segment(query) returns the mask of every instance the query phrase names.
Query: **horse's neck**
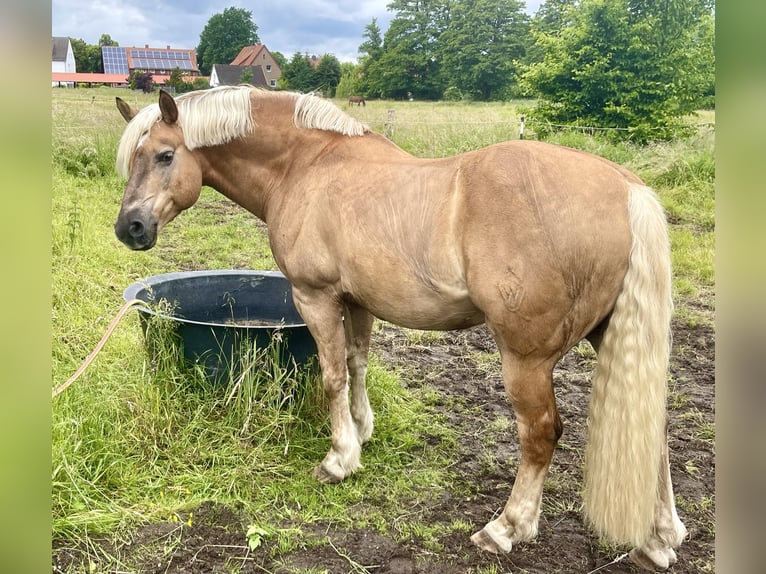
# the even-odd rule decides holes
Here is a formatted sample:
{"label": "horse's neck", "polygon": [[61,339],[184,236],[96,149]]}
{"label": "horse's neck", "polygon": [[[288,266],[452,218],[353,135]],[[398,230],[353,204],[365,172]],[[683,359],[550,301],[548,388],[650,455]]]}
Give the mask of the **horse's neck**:
{"label": "horse's neck", "polygon": [[196,150],[203,158],[203,185],[207,185],[257,216],[261,221],[266,221],[269,198],[269,188],[263,184],[271,179],[267,166],[259,162],[257,157],[248,153],[248,148],[241,139],[224,145]]}
{"label": "horse's neck", "polygon": [[326,165],[334,149],[345,157],[356,156],[362,163],[371,157],[378,160],[384,157],[413,157],[383,136],[372,131],[364,136],[340,136],[336,133],[317,130],[297,130],[293,127],[271,133],[264,125],[256,135],[231,141],[227,144],[199,151],[205,158],[206,166],[203,170],[203,184],[210,186],[268,223],[269,210],[273,196],[289,193],[289,183],[297,176],[301,178],[310,177],[312,172]]}
{"label": "horse's neck", "polygon": [[222,145],[195,150],[202,157],[203,171],[203,184],[213,188],[266,222],[272,195],[284,191],[277,188],[287,180],[290,172],[301,172],[311,156],[321,152],[324,139],[317,132],[309,137],[297,137],[288,130],[280,130],[273,132],[268,125],[259,128],[255,134],[245,138],[238,138]]}

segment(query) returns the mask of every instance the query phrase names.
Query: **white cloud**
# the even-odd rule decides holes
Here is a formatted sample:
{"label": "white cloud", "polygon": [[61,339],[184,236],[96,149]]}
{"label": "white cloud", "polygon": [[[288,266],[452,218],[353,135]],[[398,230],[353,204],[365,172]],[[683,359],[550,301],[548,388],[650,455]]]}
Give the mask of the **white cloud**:
{"label": "white cloud", "polygon": [[[393,15],[386,7],[392,0],[281,0],[273,2],[256,3],[251,0],[132,0],[52,0],[52,31],[54,36],[69,36],[95,45],[102,34],[107,34],[122,46],[141,46],[162,47],[169,45],[179,48],[192,49],[198,45],[200,34],[211,17],[231,6],[251,11],[261,39],[270,50],[282,52],[288,59],[296,52],[320,55],[326,53],[334,54],[340,61],[356,61],[358,47],[363,41],[364,28],[375,17],[382,31],[386,30]],[[538,5],[540,0],[530,0],[527,5]]]}

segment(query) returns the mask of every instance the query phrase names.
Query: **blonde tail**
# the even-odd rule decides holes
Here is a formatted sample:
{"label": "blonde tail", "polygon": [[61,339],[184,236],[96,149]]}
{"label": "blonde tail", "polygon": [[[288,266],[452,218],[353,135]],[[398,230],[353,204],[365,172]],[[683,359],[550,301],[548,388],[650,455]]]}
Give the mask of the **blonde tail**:
{"label": "blonde tail", "polygon": [[670,250],[664,211],[652,189],[632,183],[629,192],[629,217],[633,240],[627,273],[599,348],[589,412],[589,434],[585,457],[584,509],[586,518],[600,535],[613,542],[641,546],[651,534],[658,489],[660,464],[666,433],[666,388],[670,341],[670,321],[672,310]]}

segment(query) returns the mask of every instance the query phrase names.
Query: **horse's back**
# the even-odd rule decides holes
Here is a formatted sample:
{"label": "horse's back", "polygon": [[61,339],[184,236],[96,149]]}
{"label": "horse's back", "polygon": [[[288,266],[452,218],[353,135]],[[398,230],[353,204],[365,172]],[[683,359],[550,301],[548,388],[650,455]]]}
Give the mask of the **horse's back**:
{"label": "horse's back", "polygon": [[630,185],[643,184],[636,176],[620,166],[598,156],[569,148],[536,142],[515,141],[495,145],[464,155],[460,165],[457,185],[464,188],[462,204],[466,219],[466,231],[480,226],[511,238],[517,247],[529,243],[544,246],[554,254],[563,256],[570,250],[581,250],[589,245],[607,247],[616,241],[622,254],[625,244],[624,239],[629,233],[627,206]]}

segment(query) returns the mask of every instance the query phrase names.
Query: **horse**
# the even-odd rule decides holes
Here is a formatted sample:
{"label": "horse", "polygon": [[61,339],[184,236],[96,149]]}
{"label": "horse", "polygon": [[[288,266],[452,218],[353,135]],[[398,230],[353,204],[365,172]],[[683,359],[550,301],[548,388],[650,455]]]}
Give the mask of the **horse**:
{"label": "horse", "polygon": [[366,106],[366,102],[365,98],[361,96],[351,95],[348,100],[348,104],[350,105],[355,104],[358,106]]}
{"label": "horse", "polygon": [[307,94],[265,91],[250,86],[228,86],[174,96],[160,90],[158,102],[138,110],[117,97],[117,109],[128,123],[117,146],[117,170],[127,181],[115,228],[116,237],[132,250],[151,249],[165,226],[198,199],[203,184],[212,187],[265,222],[275,263],[291,283],[295,305],[315,340],[331,424],[330,450],[312,473],[322,483],[338,483],[360,468],[362,447],[372,436],[374,419],[365,384],[373,318],[418,330],[455,330],[485,323],[499,350],[504,386],[517,422],[521,456],[511,492],[502,512],[470,537],[473,543],[487,552],[502,553],[537,536],[544,480],[563,428],[553,390],[553,368],[570,348],[586,339],[596,351],[584,462],[583,504],[586,524],[606,540],[633,545],[629,558],[646,569],[666,568],[677,560],[675,551],[688,533],[676,511],[669,467],[666,402],[672,308],[670,252],[666,216],[656,193],[625,168],[596,155],[540,141],[514,140],[442,159],[416,158],[326,100]]}

